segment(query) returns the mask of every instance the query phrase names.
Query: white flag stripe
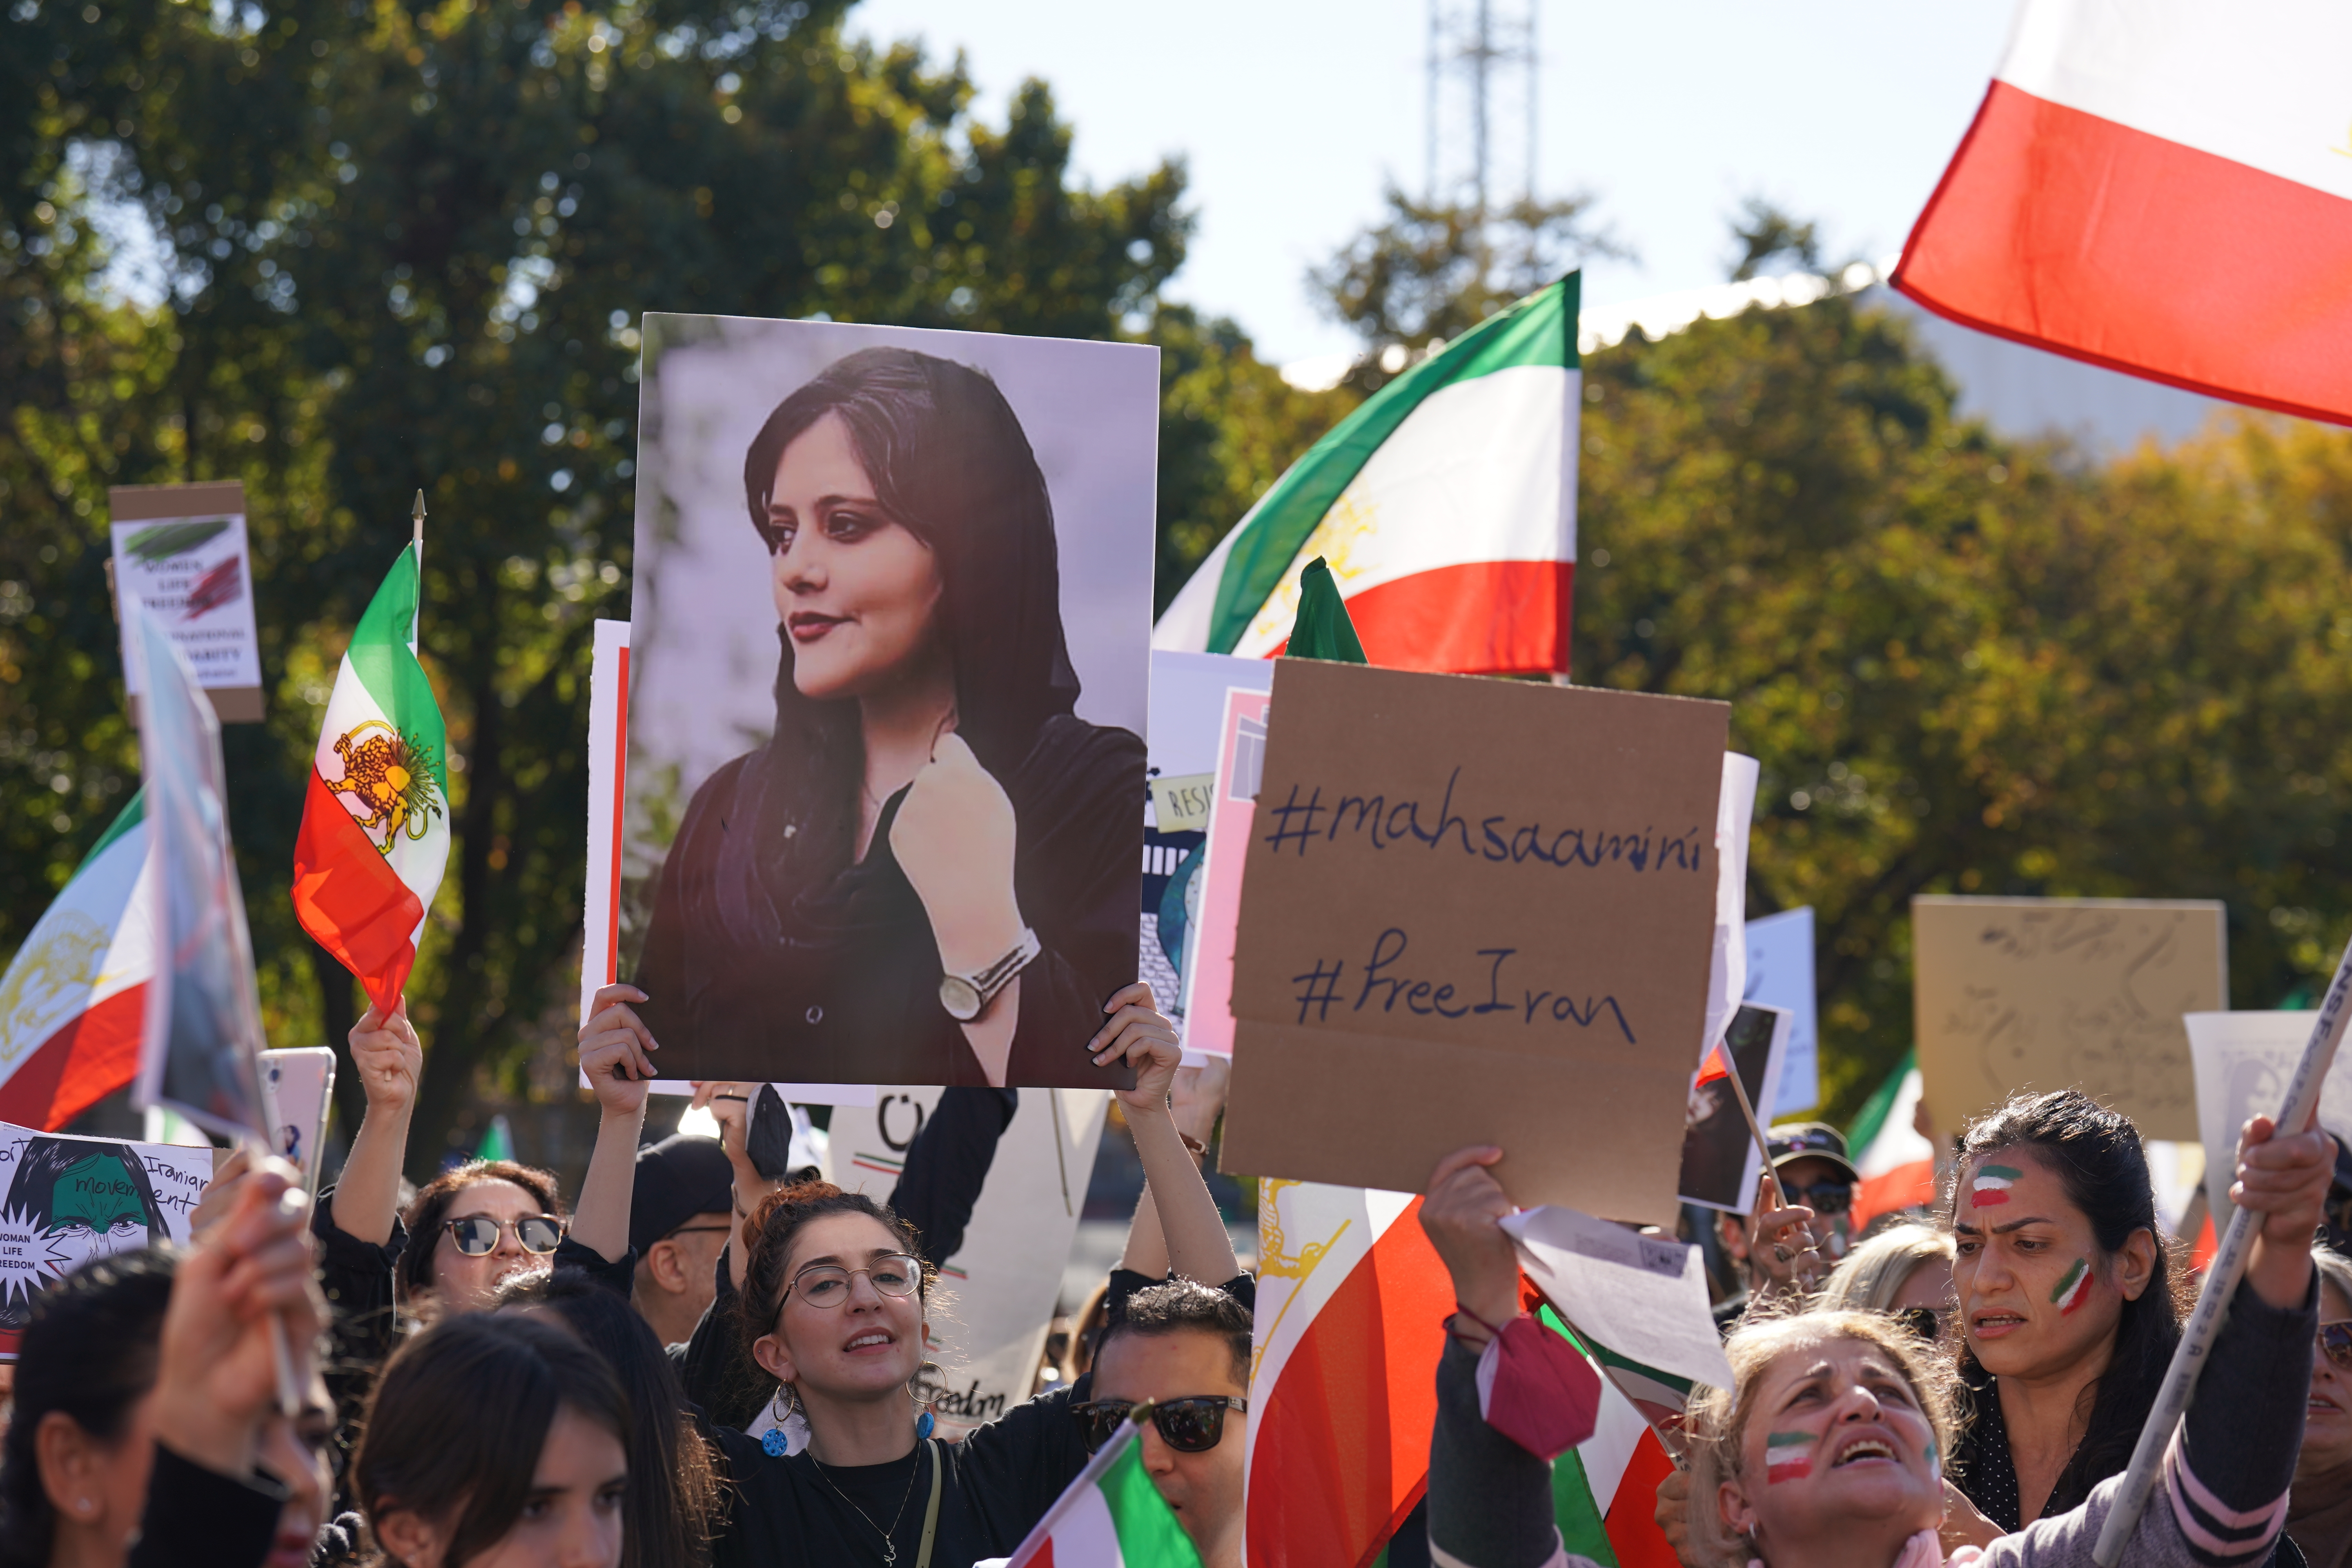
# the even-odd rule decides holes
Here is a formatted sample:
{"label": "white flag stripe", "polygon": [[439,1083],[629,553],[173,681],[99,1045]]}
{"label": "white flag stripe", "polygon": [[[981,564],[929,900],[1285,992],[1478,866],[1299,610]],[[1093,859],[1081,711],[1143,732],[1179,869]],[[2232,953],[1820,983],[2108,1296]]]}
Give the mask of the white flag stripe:
{"label": "white flag stripe", "polygon": [[1119,1568],[1124,1561],[1116,1525],[1099,1485],[1087,1486],[1055,1526],[1051,1535],[1055,1568]]}
{"label": "white flag stripe", "polygon": [[2029,0],[2021,9],[1998,78],[2022,92],[2137,131],[2220,156],[2336,196],[2352,198],[2352,94],[2345,86],[2346,63],[2352,60],[2352,7],[2335,0]]}
{"label": "white flag stripe", "polygon": [[1327,559],[1344,599],[1395,580],[1444,567],[1491,562],[1572,560],[1576,446],[1562,437],[1580,395],[1580,371],[1538,365],[1512,367],[1450,384],[1424,398],[1373,453],[1294,557],[1278,586],[1231,651],[1243,658],[1266,658],[1288,637],[1296,618],[1298,575],[1318,555]]}

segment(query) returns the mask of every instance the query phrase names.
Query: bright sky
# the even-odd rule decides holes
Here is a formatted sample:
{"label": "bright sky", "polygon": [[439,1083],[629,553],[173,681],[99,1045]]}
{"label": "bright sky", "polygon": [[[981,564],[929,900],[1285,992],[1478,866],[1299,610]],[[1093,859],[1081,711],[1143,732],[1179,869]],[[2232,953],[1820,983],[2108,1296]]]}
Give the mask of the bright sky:
{"label": "bright sky", "polygon": [[[1640,254],[1640,266],[1599,262],[1587,268],[1586,304],[1607,304],[1723,281],[1731,252],[1727,221],[1750,194],[1822,223],[1833,261],[1895,252],[1965,131],[2000,54],[2011,10],[2009,0],[1758,5],[1754,0],[1654,0],[1636,5],[1537,0],[1542,70],[1538,161],[1545,195],[1589,189],[1601,218]],[[1098,185],[1145,170],[1167,153],[1187,157],[1198,233],[1172,296],[1238,320],[1276,363],[1346,350],[1351,340],[1315,312],[1303,273],[1379,214],[1383,178],[1423,184],[1427,0],[1198,0],[1150,7],[1057,0],[864,0],[849,26],[882,40],[922,37],[937,57],[963,48],[992,122],[1024,77],[1045,78],[1075,130],[1079,171]],[[1493,133],[1517,170],[1527,134],[1513,87]],[[1526,0],[1490,0],[1497,16],[1521,16]]]}

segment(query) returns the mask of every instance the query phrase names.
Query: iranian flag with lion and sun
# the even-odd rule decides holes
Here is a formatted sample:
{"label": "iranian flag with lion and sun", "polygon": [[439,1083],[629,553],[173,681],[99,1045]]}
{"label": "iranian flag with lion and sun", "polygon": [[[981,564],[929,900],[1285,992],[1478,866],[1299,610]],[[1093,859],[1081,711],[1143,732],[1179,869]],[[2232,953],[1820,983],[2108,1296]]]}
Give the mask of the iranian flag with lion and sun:
{"label": "iranian flag with lion and sun", "polygon": [[388,1011],[396,1005],[416,956],[424,922],[441,879],[448,853],[446,741],[444,721],[416,654],[422,542],[403,550],[362,618],[342,659],[321,729],[295,854],[292,899],[302,927],[360,979],[373,1004]]}

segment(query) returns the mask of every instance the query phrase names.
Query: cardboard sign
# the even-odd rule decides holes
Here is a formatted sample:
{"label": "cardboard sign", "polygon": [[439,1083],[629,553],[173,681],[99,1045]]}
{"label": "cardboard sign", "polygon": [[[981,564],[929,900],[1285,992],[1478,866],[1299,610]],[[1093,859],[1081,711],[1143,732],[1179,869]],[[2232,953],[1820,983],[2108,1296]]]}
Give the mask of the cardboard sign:
{"label": "cardboard sign", "polygon": [[[2227,1194],[2235,1179],[2237,1142],[2246,1121],[2256,1114],[2276,1118],[2285,1104],[2287,1086],[2307,1043],[2317,1015],[2315,1011],[2192,1012],[2184,1020],[2193,1057],[2198,1117],[2204,1156],[2205,1191],[2217,1237],[2227,1228],[2234,1211]],[[2352,1147],[2352,1051],[2340,1050],[2322,1084],[2317,1123],[2348,1147]]]}
{"label": "cardboard sign", "polygon": [[[265,715],[242,483],[224,483],[110,488],[111,576],[117,597],[133,596],[163,622],[184,653],[223,721],[260,721]],[[124,656],[127,689],[134,698],[144,694],[126,643]]]}
{"label": "cardboard sign", "polygon": [[1265,752],[1271,698],[1258,690],[1234,689],[1225,693],[1211,821],[1196,880],[1199,890],[1184,948],[1183,1042],[1188,1062],[1213,1055],[1232,1057],[1235,1022],[1231,1007],[1237,926],[1246,858]]}
{"label": "cardboard sign", "polygon": [[1717,702],[1285,659],[1278,662],[1263,778],[1245,862],[1233,1005],[1238,1026],[1223,1153],[1226,1170],[1350,1185],[1418,1191],[1441,1156],[1475,1142],[1503,1147],[1496,1175],[1518,1204],[1559,1203],[1613,1218],[1672,1225],[1688,1091],[1704,1026],[1717,903],[1716,833],[1729,708]]}
{"label": "cardboard sign", "polygon": [[184,1243],[190,1238],[190,1216],[213,1172],[214,1152],[208,1145],[179,1146],[68,1136],[0,1123],[0,1362],[13,1362],[34,1300],[86,1261],[168,1240]]}
{"label": "cardboard sign", "polygon": [[2198,1136],[2195,1083],[2182,1014],[2221,1010],[2227,998],[2224,908],[2219,902],[1922,897],[1913,900],[1916,1039],[1930,1117],[1935,1127],[1958,1131],[2018,1092],[2075,1088],[2132,1119],[2143,1137],[2192,1142]]}
{"label": "cardboard sign", "polygon": [[1778,1091],[1769,1108],[1759,1101],[1757,1112],[1767,1119],[1806,1111],[1819,1103],[1817,1053],[1817,1010],[1813,910],[1803,906],[1748,921],[1746,926],[1748,963],[1745,1000],[1788,1010],[1791,1016]]}
{"label": "cardboard sign", "polygon": [[[1104,1126],[1109,1096],[1100,1089],[1027,1089],[1002,1138],[958,1253],[941,1263],[941,1308],[929,1313],[929,1358],[940,1364],[940,1392],[931,1404],[942,1436],[951,1440],[1007,1413],[1030,1396]],[[830,1159],[836,1184],[886,1200],[899,1177],[906,1153],[941,1090],[884,1086],[871,1109],[837,1108],[830,1121]]]}
{"label": "cardboard sign", "polygon": [[[1685,1134],[1678,1183],[1679,1194],[1685,1202],[1743,1215],[1750,1210],[1761,1174],[1762,1157],[1728,1080],[1718,1079],[1691,1090],[1690,1119]],[[1738,1009],[1726,1033],[1725,1044],[1752,1107],[1772,1103],[1783,1074],[1792,1017],[1785,1010],[1746,1004]]]}

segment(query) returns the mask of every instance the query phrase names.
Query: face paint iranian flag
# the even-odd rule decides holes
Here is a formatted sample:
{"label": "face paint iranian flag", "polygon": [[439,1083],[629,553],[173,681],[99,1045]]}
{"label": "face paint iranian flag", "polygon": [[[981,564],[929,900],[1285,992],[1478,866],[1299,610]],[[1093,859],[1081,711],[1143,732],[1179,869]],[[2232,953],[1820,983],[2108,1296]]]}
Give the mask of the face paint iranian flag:
{"label": "face paint iranian flag", "polygon": [[1972,1202],[1977,1208],[2009,1203],[2008,1189],[2023,1174],[2019,1169],[1995,1164],[1987,1164],[1979,1168],[1971,1184]]}
{"label": "face paint iranian flag", "polygon": [[1805,1478],[1811,1474],[1813,1437],[1809,1434],[1801,1432],[1771,1433],[1768,1437],[1767,1461],[1768,1479],[1774,1483]]}
{"label": "face paint iranian flag", "polygon": [[2090,1272],[2085,1259],[2078,1258],[2068,1272],[2052,1291],[2049,1298],[2051,1303],[2059,1308],[2062,1316],[2070,1315],[2086,1301],[2090,1280]]}

